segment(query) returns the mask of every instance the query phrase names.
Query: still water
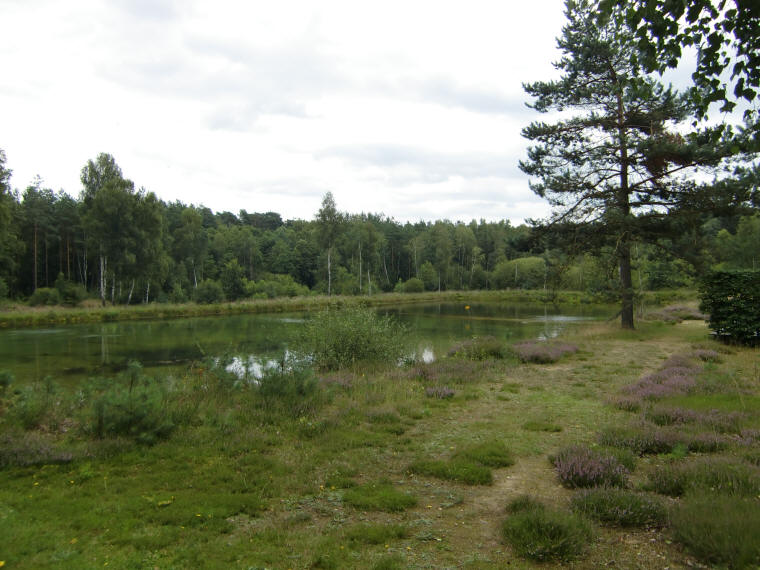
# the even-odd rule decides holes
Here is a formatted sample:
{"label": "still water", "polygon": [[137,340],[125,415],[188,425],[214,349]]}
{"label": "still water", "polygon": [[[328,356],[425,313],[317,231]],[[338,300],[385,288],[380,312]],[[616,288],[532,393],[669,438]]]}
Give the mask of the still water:
{"label": "still water", "polygon": [[[152,321],[104,323],[41,329],[37,328],[0,331],[0,369],[11,370],[18,383],[34,382],[48,375],[65,384],[72,384],[91,376],[110,376],[123,369],[129,360],[139,360],[147,370],[183,368],[192,362],[225,355],[233,357],[253,374],[268,362],[279,359],[287,348],[292,348],[300,328],[309,314],[254,314],[244,315]],[[409,327],[413,339],[411,349],[421,359],[432,360],[441,355],[455,342],[478,336],[490,335],[509,341],[527,338],[554,338],[570,328],[614,316],[614,309],[608,307],[480,304],[467,305],[448,303],[411,305],[378,309],[378,313],[391,315]]]}

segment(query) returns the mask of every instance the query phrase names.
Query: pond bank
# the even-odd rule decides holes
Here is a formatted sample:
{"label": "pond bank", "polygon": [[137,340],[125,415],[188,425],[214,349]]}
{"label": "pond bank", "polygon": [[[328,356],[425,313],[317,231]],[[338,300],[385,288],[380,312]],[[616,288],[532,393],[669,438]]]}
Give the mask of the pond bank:
{"label": "pond bank", "polygon": [[[581,291],[503,290],[499,291],[449,291],[412,294],[387,293],[368,296],[314,296],[240,301],[236,302],[204,305],[192,303],[182,304],[165,304],[151,303],[146,305],[91,307],[64,307],[60,306],[34,308],[21,305],[14,305],[0,312],[0,328],[14,328],[72,324],[157,319],[166,319],[244,314],[310,311],[332,307],[355,306],[376,306],[439,302],[489,302],[571,304],[597,303],[605,301]],[[656,305],[694,299],[697,293],[687,290],[669,290],[665,291],[644,292],[641,297],[646,305]]]}

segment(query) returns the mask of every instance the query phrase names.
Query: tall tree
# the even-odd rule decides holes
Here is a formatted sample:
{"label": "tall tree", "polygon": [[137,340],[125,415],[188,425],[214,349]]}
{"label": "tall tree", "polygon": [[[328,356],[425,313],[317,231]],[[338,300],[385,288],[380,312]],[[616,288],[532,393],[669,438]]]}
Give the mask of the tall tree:
{"label": "tall tree", "polygon": [[18,223],[17,218],[14,214],[18,207],[18,200],[11,191],[10,182],[12,171],[6,167],[6,153],[0,148],[0,280],[5,281],[7,285],[12,285],[16,277],[17,258],[23,247],[23,243],[18,238]]}
{"label": "tall tree", "polygon": [[342,217],[338,210],[332,193],[328,191],[323,198],[320,208],[316,216],[318,238],[321,246],[326,251],[327,261],[328,297],[332,292],[332,258],[333,248],[339,234],[342,221]]}
{"label": "tall tree", "polygon": [[744,199],[744,189],[734,187],[719,197],[715,185],[700,185],[688,176],[702,167],[711,173],[730,152],[728,141],[703,134],[681,134],[683,122],[694,114],[690,99],[662,86],[651,76],[642,74],[634,62],[635,39],[625,24],[623,10],[614,10],[604,26],[599,27],[593,2],[586,0],[566,0],[567,23],[557,43],[564,56],[554,65],[562,74],[559,80],[524,85],[525,90],[536,99],[531,106],[539,112],[564,112],[556,123],[535,122],[523,130],[523,136],[538,144],[529,148],[527,161],[520,161],[520,168],[532,177],[531,188],[539,195],[548,199],[553,208],[551,223],[554,227],[570,226],[584,230],[584,239],[615,247],[620,283],[621,323],[624,328],[634,328],[631,246],[636,240],[655,240],[673,230],[675,218],[713,207],[719,202],[729,205]]}

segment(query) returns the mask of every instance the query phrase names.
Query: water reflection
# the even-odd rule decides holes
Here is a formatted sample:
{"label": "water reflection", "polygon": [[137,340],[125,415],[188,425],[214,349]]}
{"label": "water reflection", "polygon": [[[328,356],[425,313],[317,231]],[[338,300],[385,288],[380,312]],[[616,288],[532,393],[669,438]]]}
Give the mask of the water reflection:
{"label": "water reflection", "polygon": [[[18,383],[34,382],[50,375],[60,381],[73,384],[91,376],[110,376],[123,369],[129,360],[139,360],[148,373],[159,369],[180,371],[192,362],[215,358],[228,363],[236,374],[257,379],[267,368],[280,362],[284,353],[289,356],[307,314],[269,315],[265,314],[155,321],[77,325],[52,329],[28,329],[0,331],[0,369],[8,369],[15,375]],[[558,307],[538,305],[460,304],[436,304],[377,309],[379,313],[392,315],[409,328],[417,358],[429,363],[441,357],[457,342],[475,337],[492,336],[507,342],[528,338],[556,338],[569,328],[610,316],[615,310],[607,307]]]}

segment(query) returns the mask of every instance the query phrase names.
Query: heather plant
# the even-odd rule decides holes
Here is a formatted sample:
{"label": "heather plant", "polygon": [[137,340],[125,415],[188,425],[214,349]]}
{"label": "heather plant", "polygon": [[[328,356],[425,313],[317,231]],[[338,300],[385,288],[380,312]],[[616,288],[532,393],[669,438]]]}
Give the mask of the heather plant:
{"label": "heather plant", "polygon": [[651,454],[661,454],[671,452],[676,444],[682,443],[682,437],[675,433],[645,425],[633,427],[615,427],[602,430],[597,438],[601,445],[613,447],[625,448],[640,456]]}
{"label": "heather plant", "polygon": [[637,382],[623,388],[623,393],[630,398],[637,400],[659,400],[667,397],[687,394],[693,391],[697,384],[694,369],[682,367],[669,367],[643,377]]}
{"label": "heather plant", "polygon": [[296,418],[304,416],[313,416],[324,402],[323,392],[320,385],[311,368],[296,363],[287,366],[265,369],[256,385],[255,392],[256,399],[255,404],[257,408],[264,411],[267,418],[274,420],[281,416]]}
{"label": "heather plant", "polygon": [[353,543],[359,543],[376,545],[387,543],[392,540],[405,538],[409,536],[409,528],[405,525],[401,525],[393,524],[389,525],[379,524],[358,524],[348,529],[345,534],[346,538]]}
{"label": "heather plant", "polygon": [[522,499],[517,508],[508,509],[513,513],[502,524],[502,535],[505,540],[519,556],[542,562],[557,561],[567,562],[581,555],[592,538],[592,530],[590,524],[582,517],[574,514],[547,508],[542,505]]}
{"label": "heather plant", "polygon": [[542,510],[546,507],[541,501],[530,495],[521,495],[509,501],[506,507],[506,512],[512,514],[536,510]]}
{"label": "heather plant", "polygon": [[68,463],[74,459],[74,454],[70,451],[61,449],[41,434],[33,431],[18,432],[10,431],[0,435],[0,468],[11,466],[18,466],[23,467],[37,465],[48,465],[60,463]]}
{"label": "heather plant", "polygon": [[695,495],[684,499],[670,511],[670,528],[674,539],[684,545],[686,549],[705,563],[733,568],[753,568],[760,564],[760,510],[757,499],[717,495],[701,496]]}
{"label": "heather plant", "polygon": [[319,370],[337,370],[350,367],[360,363],[380,365],[395,364],[402,360],[406,350],[406,329],[388,316],[381,316],[369,309],[358,307],[341,308],[319,312],[305,323],[300,343],[303,351],[308,355]]}
{"label": "heather plant", "polygon": [[679,407],[663,406],[653,406],[646,411],[645,415],[646,419],[657,425],[664,426],[690,424],[697,424],[705,426],[720,432],[739,433],[742,422],[747,415],[740,412],[724,412],[714,409],[705,411]]}
{"label": "heather plant", "polygon": [[578,351],[578,347],[571,344],[553,341],[525,341],[513,344],[512,349],[520,361],[526,363],[539,363],[543,364],[556,362],[564,356]]}
{"label": "heather plant", "polygon": [[566,487],[571,488],[603,486],[611,486],[624,487],[627,483],[628,476],[630,472],[614,455],[582,446],[572,446],[561,450],[551,459],[561,483]]}
{"label": "heather plant", "polygon": [[478,337],[458,343],[449,350],[447,355],[452,358],[461,358],[471,360],[503,359],[508,357],[510,353],[503,341],[491,336]]}
{"label": "heather plant", "polygon": [[575,511],[604,524],[625,527],[644,527],[661,526],[666,522],[667,513],[663,502],[658,498],[643,494],[609,487],[596,487],[596,488],[580,490],[572,497],[572,506]]}
{"label": "heather plant", "polygon": [[658,493],[671,496],[681,496],[688,492],[713,493],[742,496],[757,496],[760,492],[760,469],[753,466],[723,458],[702,459],[692,462],[669,462],[656,468],[649,476],[649,485],[651,489]]}
{"label": "heather plant", "polygon": [[455,394],[454,390],[446,386],[435,386],[426,388],[425,393],[426,397],[430,398],[441,399],[448,399],[452,398]]}
{"label": "heather plant", "polygon": [[698,359],[704,362],[713,362],[717,363],[722,362],[722,358],[720,354],[716,351],[711,349],[696,349],[692,354],[693,357]]}

